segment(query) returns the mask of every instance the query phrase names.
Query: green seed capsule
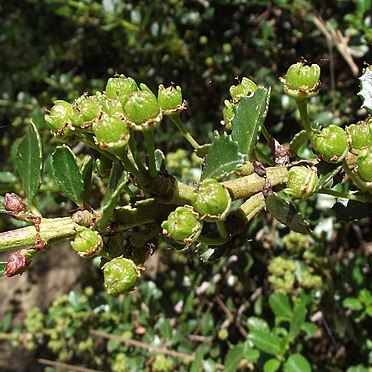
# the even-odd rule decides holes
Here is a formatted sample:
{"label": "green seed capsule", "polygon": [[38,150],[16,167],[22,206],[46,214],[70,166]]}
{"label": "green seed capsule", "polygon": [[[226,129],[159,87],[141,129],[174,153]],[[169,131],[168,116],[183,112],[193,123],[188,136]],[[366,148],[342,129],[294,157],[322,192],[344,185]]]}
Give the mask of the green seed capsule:
{"label": "green seed capsule", "polygon": [[71,242],[71,247],[82,257],[91,257],[98,253],[102,249],[103,245],[102,237],[96,232],[86,227],[81,226],[78,231],[77,235],[75,237],[74,241]]}
{"label": "green seed capsule", "polygon": [[335,125],[331,125],[325,128],[319,133],[315,139],[315,146],[317,151],[324,160],[331,163],[337,163],[341,162],[346,155],[349,149],[348,144],[347,136],[345,131],[341,128]]}
{"label": "green seed capsule", "polygon": [[160,107],[163,111],[165,115],[168,115],[177,112],[181,111],[183,109],[182,100],[182,89],[178,86],[174,87],[173,85],[165,89],[163,85],[159,85],[158,92],[158,102]]}
{"label": "green seed capsule", "polygon": [[318,176],[316,171],[303,166],[294,166],[289,170],[288,175],[287,187],[284,191],[289,195],[294,198],[305,199],[311,196],[314,192],[318,183]]}
{"label": "green seed capsule", "polygon": [[170,213],[167,220],[162,223],[163,233],[175,241],[182,244],[189,244],[196,240],[200,234],[202,229],[202,224],[199,219],[199,214],[195,212],[193,208],[189,206],[180,206]]}
{"label": "green seed capsule", "polygon": [[209,178],[202,181],[194,192],[192,197],[191,202],[195,210],[201,214],[202,218],[208,221],[224,220],[230,208],[231,202],[231,198],[229,193],[227,189],[222,186],[219,182],[214,179]]}
{"label": "green seed capsule", "polygon": [[93,121],[93,120],[97,119],[101,111],[100,105],[96,99],[95,96],[91,96],[83,95],[76,100],[73,106],[74,115],[73,118],[73,125],[81,127],[89,127]]}
{"label": "green seed capsule", "polygon": [[372,146],[372,121],[370,122],[364,122],[356,124],[352,124],[346,128],[346,129],[351,147],[359,150],[363,148],[370,147]]}
{"label": "green seed capsule", "polygon": [[131,77],[126,78],[123,74],[118,77],[108,79],[105,90],[106,96],[111,99],[118,99],[123,105],[125,102],[127,97],[133,92],[137,91],[138,89],[137,85],[134,79],[130,78]]}
{"label": "green seed capsule", "polygon": [[257,85],[251,80],[245,77],[244,76],[240,84],[231,86],[229,90],[231,96],[233,100],[240,100],[242,96],[246,96],[254,92],[258,89]]}
{"label": "green seed capsule", "polygon": [[129,292],[134,290],[140,276],[140,269],[136,266],[132,260],[125,258],[121,257],[117,257],[108,262],[104,264],[103,269],[104,280],[104,284],[108,294],[116,296],[121,294],[125,294]]}
{"label": "green seed capsule", "polygon": [[156,97],[149,89],[146,85],[142,84],[140,86],[141,90],[134,92],[129,95],[127,100],[123,107],[124,111],[124,114],[127,119],[129,126],[136,130],[143,131],[151,129],[155,126],[158,125],[161,119],[161,114],[159,105]]}
{"label": "green seed capsule", "polygon": [[320,68],[317,64],[307,65],[301,62],[299,62],[290,66],[286,74],[284,79],[281,80],[284,82],[284,87],[285,93],[292,97],[296,99],[304,99],[308,98],[317,94],[320,88]]}
{"label": "green seed capsule", "polygon": [[105,143],[103,144],[115,143],[127,138],[128,136],[128,131],[125,122],[120,118],[115,116],[103,115],[98,121],[94,122],[93,127],[93,131],[98,143]]}
{"label": "green seed capsule", "polygon": [[45,120],[52,131],[57,134],[61,136],[66,136],[71,133],[71,129],[72,119],[74,115],[73,109],[71,104],[65,101],[61,100],[55,100],[54,104],[49,113],[44,116]]}
{"label": "green seed capsule", "polygon": [[358,173],[361,178],[365,181],[368,182],[372,182],[372,148],[367,148],[369,149],[362,150],[358,156],[357,161],[358,169]]}

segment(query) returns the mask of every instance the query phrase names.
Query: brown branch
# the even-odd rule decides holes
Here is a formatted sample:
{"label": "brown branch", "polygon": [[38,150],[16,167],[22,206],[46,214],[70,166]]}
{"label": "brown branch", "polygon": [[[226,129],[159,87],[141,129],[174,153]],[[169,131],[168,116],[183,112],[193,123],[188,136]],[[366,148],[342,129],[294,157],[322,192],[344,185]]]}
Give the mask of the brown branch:
{"label": "brown branch", "polygon": [[[154,346],[137,340],[131,339],[127,339],[121,336],[94,330],[90,330],[90,334],[97,337],[102,337],[102,338],[114,340],[122,343],[128,346],[132,346],[136,347],[161,354],[168,355],[177,358],[182,359],[193,362],[195,359],[195,355],[191,354],[187,354],[167,349],[168,348]],[[215,364],[216,367],[220,369],[224,369],[223,365],[219,364]]]}
{"label": "brown branch", "polygon": [[102,372],[98,370],[95,370],[83,367],[76,366],[68,364],[55,361],[48,360],[46,359],[40,358],[37,360],[39,364],[47,365],[56,367],[60,370],[64,370],[72,372]]}

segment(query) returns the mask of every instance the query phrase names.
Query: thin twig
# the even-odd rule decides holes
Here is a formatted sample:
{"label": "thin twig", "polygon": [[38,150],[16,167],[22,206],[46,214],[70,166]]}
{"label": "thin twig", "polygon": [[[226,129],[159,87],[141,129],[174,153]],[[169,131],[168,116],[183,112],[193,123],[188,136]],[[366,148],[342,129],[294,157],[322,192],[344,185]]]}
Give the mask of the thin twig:
{"label": "thin twig", "polygon": [[[167,349],[163,347],[159,347],[152,345],[136,340],[131,339],[127,339],[121,336],[95,330],[91,330],[90,333],[91,335],[104,338],[113,340],[118,341],[128,346],[132,346],[136,347],[153,352],[171,356],[177,358],[182,359],[193,362],[195,359],[195,355],[191,354],[187,354]],[[220,369],[224,369],[224,366],[216,363],[215,367]]]}
{"label": "thin twig", "polygon": [[131,339],[127,339],[123,337],[116,335],[95,330],[91,330],[90,333],[91,335],[104,338],[113,340],[118,341],[128,346],[132,346],[151,351],[163,354],[190,361],[195,361],[195,356],[160,347],[148,344],[137,340]]}
{"label": "thin twig", "polygon": [[315,16],[313,20],[315,25],[327,39],[329,41],[334,44],[341,55],[349,66],[354,76],[359,76],[359,69],[354,61],[349,48],[348,43],[349,40],[343,35],[341,31],[332,27],[329,23],[324,21],[321,17]]}
{"label": "thin twig", "polygon": [[40,358],[36,361],[41,364],[46,365],[53,366],[59,369],[66,370],[72,372],[101,372],[101,371],[72,365],[55,361]]}
{"label": "thin twig", "polygon": [[[222,310],[226,315],[231,322],[235,321],[234,320],[234,317],[232,313],[227,307],[224,303],[220,298],[221,297],[217,296],[215,298],[216,303],[219,305]],[[236,324],[237,327],[239,331],[242,335],[243,337],[247,337],[248,335],[247,331],[243,328],[241,324]]]}

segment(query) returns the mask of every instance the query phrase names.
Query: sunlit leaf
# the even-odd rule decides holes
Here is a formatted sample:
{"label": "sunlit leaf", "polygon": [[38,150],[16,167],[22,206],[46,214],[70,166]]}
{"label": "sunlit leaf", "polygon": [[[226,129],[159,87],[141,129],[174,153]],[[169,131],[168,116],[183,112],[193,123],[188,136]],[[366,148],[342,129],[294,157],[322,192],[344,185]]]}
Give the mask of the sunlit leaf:
{"label": "sunlit leaf", "polygon": [[278,360],[273,358],[265,362],[263,369],[264,372],[275,372],[280,368],[281,364]]}
{"label": "sunlit leaf", "polygon": [[281,339],[277,336],[271,333],[267,333],[266,331],[262,331],[257,329],[250,331],[249,338],[257,348],[268,354],[274,355],[278,355],[280,353],[281,349],[280,350]]}
{"label": "sunlit leaf", "polygon": [[358,94],[362,99],[363,101],[362,107],[366,109],[371,115],[372,113],[372,66],[368,66],[364,71],[363,75],[359,78],[361,90]]}
{"label": "sunlit leaf", "polygon": [[268,333],[270,332],[270,330],[269,326],[266,321],[260,318],[256,317],[250,317],[247,322],[247,325],[250,330],[250,331],[259,330]]}
{"label": "sunlit leaf", "polygon": [[264,87],[260,87],[250,96],[244,96],[240,101],[235,108],[235,116],[232,122],[232,139],[238,143],[238,148],[241,153],[250,155],[255,147],[268,111],[270,95],[270,89]]}
{"label": "sunlit leaf", "polygon": [[278,292],[274,292],[276,293],[272,293],[269,297],[269,303],[272,310],[277,317],[281,317],[285,319],[289,319],[291,318],[293,314],[291,306],[288,297],[284,293]]}
{"label": "sunlit leaf", "polygon": [[202,172],[201,179],[212,178],[219,180],[226,178],[234,172],[238,166],[244,164],[245,156],[239,152],[238,146],[237,142],[232,140],[231,136],[224,134],[215,136],[207,154],[204,167]]}
{"label": "sunlit leaf", "polygon": [[311,372],[311,367],[308,361],[300,354],[292,354],[285,363],[284,366],[284,372]]}

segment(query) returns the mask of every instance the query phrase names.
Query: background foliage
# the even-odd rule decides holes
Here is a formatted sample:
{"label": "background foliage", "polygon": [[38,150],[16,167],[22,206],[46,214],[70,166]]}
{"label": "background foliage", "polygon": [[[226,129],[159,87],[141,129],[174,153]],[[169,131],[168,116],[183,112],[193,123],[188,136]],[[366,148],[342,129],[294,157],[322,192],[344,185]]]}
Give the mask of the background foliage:
{"label": "background foliage", "polygon": [[[329,199],[320,197],[301,203],[301,212],[310,220],[314,233],[309,237],[296,234],[262,215],[249,226],[251,239],[212,263],[206,263],[161,249],[156,252],[157,270],[150,280],[144,280],[134,294],[116,299],[103,295],[95,277],[83,293],[75,291],[57,300],[46,314],[36,310],[28,314],[24,327],[14,331],[14,340],[22,340],[37,356],[103,370],[123,371],[126,364],[130,370],[215,370],[225,365],[226,370],[254,366],[270,371],[276,371],[273,356],[287,360],[284,369],[292,372],[290,361],[299,363],[297,354],[305,355],[313,370],[343,371],[357,364],[367,366],[372,363],[372,342],[366,331],[372,313],[370,276],[371,236],[371,218],[344,224],[336,223]],[[365,0],[324,2],[318,1],[242,1],[238,0],[198,1],[92,1],[26,0],[20,5],[7,2],[0,4],[1,24],[0,170],[0,193],[19,190],[19,177],[11,172],[13,165],[9,153],[31,117],[41,132],[45,143],[44,154],[50,153],[52,141],[43,119],[44,111],[57,98],[71,101],[85,91],[91,93],[103,89],[108,77],[117,72],[132,76],[152,87],[173,82],[181,86],[189,108],[185,115],[200,141],[210,139],[221,118],[222,104],[235,77],[247,76],[261,84],[274,86],[268,122],[269,130],[283,142],[298,130],[295,106],[281,95],[282,88],[278,81],[289,65],[303,57],[322,66],[322,95],[312,101],[311,115],[323,123],[348,123],[365,117],[356,94],[358,87],[350,61],[336,47],[345,44],[360,74],[364,61],[371,62],[371,1]],[[176,149],[189,147],[168,128],[159,139],[165,149],[175,151],[167,159],[175,174],[187,181],[193,180],[195,170],[191,154]],[[55,187],[51,181],[38,203],[47,215],[66,214],[69,206],[61,207],[62,197],[54,197]],[[289,342],[285,352],[260,344],[258,333],[269,328],[271,335]],[[112,339],[107,341],[92,330],[142,342],[141,346]],[[12,331],[11,316],[3,316],[2,332]],[[298,331],[294,332],[292,315],[300,308]],[[284,305],[287,313],[279,313],[274,301]],[[50,169],[47,162],[44,184],[48,184]],[[148,345],[156,345],[161,349],[153,353]],[[169,349],[177,351],[183,355],[168,354]],[[336,31],[341,32],[345,40],[336,37]],[[284,297],[268,296],[285,292]],[[184,354],[194,357],[186,362]]]}

